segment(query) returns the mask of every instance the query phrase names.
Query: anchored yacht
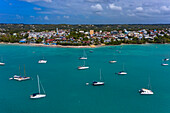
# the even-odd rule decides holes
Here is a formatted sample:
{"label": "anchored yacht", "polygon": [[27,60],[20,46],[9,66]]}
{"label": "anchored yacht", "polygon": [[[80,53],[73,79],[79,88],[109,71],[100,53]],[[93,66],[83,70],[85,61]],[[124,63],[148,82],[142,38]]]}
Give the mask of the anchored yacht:
{"label": "anchored yacht", "polygon": [[96,82],[98,81],[94,81],[93,84],[92,82],[93,86],[100,86],[105,84],[103,83],[105,82],[101,81],[101,69],[100,71],[100,81]]}
{"label": "anchored yacht", "polygon": [[84,65],[83,66],[79,66],[78,69],[80,70],[84,70],[89,68],[89,66],[85,66],[85,62],[84,60]]}
{"label": "anchored yacht", "polygon": [[143,95],[150,95],[154,94],[151,90],[150,77],[149,78],[148,89],[144,88],[143,88],[140,90],[139,91],[140,94]]}
{"label": "anchored yacht", "polygon": [[148,95],[146,94],[150,95],[154,94],[151,90],[143,88],[140,90],[139,89],[139,93],[142,95]]}
{"label": "anchored yacht", "polygon": [[39,64],[43,64],[47,63],[47,60],[39,60],[38,62]]}
{"label": "anchored yacht", "polygon": [[35,93],[31,95],[30,96],[31,99],[36,99],[46,97],[45,91],[41,83],[41,87],[42,87],[44,93],[42,94],[41,95],[40,88],[39,76],[37,74],[38,87],[38,93]]}

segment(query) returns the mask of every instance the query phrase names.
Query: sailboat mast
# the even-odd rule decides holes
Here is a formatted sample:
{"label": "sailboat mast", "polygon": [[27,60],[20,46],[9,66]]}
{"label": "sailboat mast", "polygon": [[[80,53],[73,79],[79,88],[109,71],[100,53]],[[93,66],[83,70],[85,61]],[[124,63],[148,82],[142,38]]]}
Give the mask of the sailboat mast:
{"label": "sailboat mast", "polygon": [[101,68],[100,70],[100,82],[101,80]]}
{"label": "sailboat mast", "polygon": [[84,62],[84,67],[85,65],[85,60]]}
{"label": "sailboat mast", "polygon": [[85,50],[84,51],[84,57],[87,57]]}
{"label": "sailboat mast", "polygon": [[21,77],[20,65],[19,66],[19,73]]}
{"label": "sailboat mast", "polygon": [[24,76],[26,76],[25,67],[25,63],[24,66]]}
{"label": "sailboat mast", "polygon": [[148,89],[151,89],[150,80],[150,75],[149,78]]}
{"label": "sailboat mast", "polygon": [[37,74],[38,85],[39,95],[40,93],[40,89],[39,80],[39,76]]}

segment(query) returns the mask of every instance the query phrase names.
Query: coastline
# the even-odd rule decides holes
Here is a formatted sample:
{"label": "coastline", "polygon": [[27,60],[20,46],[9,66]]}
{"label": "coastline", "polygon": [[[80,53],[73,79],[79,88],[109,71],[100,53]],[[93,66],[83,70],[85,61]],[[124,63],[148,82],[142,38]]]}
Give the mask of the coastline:
{"label": "coastline", "polygon": [[[149,44],[151,43],[139,44],[127,44],[123,43],[119,45],[95,45],[95,47],[87,46],[70,46],[56,45],[47,45],[43,44],[31,43],[27,44],[29,43],[21,43],[23,44],[19,43],[14,43],[0,42],[0,46],[1,44],[6,45],[15,45],[28,46],[32,46],[43,47],[47,47],[62,48],[96,48],[103,47],[112,46],[116,46],[131,45],[144,45]],[[164,43],[167,44],[169,43]]]}
{"label": "coastline", "polygon": [[16,45],[27,46],[31,46],[44,47],[50,47],[63,48],[95,48],[103,46],[104,45],[96,45],[95,47],[87,46],[70,46],[56,45],[51,45],[39,44],[33,43],[35,44],[29,43],[30,44],[26,43],[24,44],[16,43],[12,43],[0,42],[0,44],[9,45]]}

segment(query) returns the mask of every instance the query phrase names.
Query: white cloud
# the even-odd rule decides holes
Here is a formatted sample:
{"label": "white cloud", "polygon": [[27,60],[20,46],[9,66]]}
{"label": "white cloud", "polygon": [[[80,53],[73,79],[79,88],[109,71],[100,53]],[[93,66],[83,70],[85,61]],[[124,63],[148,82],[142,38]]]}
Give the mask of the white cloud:
{"label": "white cloud", "polygon": [[136,11],[143,11],[143,7],[138,7],[137,6]]}
{"label": "white cloud", "polygon": [[16,14],[16,18],[19,19],[23,19],[23,16],[17,15]]}
{"label": "white cloud", "polygon": [[96,11],[102,11],[103,9],[101,5],[99,4],[95,4],[97,5],[92,5],[91,8]]}
{"label": "white cloud", "polygon": [[20,0],[20,1],[33,2],[52,2],[52,0]]}
{"label": "white cloud", "polygon": [[122,10],[122,7],[118,6],[116,6],[113,4],[109,4],[109,8],[113,10]]}
{"label": "white cloud", "polygon": [[157,9],[148,9],[147,12],[150,13],[161,13],[161,11]]}
{"label": "white cloud", "polygon": [[130,16],[135,16],[135,14],[133,13],[129,14],[126,15]]}
{"label": "white cloud", "polygon": [[70,17],[68,16],[62,16],[67,19]]}
{"label": "white cloud", "polygon": [[161,10],[166,11],[170,11],[170,5],[169,7],[165,6],[161,6]]}
{"label": "white cloud", "polygon": [[45,15],[44,20],[49,20],[48,16],[46,16]]}
{"label": "white cloud", "polygon": [[86,0],[84,1],[91,2],[103,2],[105,0]]}
{"label": "white cloud", "polygon": [[41,9],[42,8],[35,7],[32,9],[40,11]]}

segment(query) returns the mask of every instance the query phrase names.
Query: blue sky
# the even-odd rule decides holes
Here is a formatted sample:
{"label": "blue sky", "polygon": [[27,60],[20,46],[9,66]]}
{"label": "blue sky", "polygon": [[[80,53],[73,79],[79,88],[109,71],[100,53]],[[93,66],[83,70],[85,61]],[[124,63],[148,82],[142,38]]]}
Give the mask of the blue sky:
{"label": "blue sky", "polygon": [[170,0],[0,0],[0,23],[14,23],[37,24],[157,24],[161,23],[166,24],[170,24]]}

